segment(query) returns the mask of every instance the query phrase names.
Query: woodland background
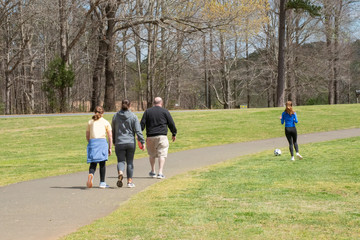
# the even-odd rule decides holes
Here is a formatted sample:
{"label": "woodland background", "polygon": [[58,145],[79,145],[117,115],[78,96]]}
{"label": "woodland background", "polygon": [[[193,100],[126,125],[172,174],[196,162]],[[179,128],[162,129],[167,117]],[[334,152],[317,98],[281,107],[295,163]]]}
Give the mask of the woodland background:
{"label": "woodland background", "polygon": [[[359,1],[353,0],[166,0],[0,0],[0,114],[20,114],[91,111],[96,105],[103,105],[106,111],[118,110],[121,99],[130,99],[134,110],[143,110],[152,105],[154,96],[160,96],[164,99],[165,107],[171,109],[197,109],[282,106],[284,101],[291,100],[297,105],[357,103],[356,90],[360,90],[360,42]],[[279,38],[280,29],[284,29],[284,39]],[[278,63],[283,59],[283,65]]]}

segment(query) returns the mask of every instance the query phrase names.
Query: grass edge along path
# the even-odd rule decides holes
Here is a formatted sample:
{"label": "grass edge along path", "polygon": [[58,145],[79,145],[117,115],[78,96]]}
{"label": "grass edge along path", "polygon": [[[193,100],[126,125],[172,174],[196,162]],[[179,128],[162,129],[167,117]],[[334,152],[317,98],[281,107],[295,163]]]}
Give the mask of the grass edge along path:
{"label": "grass edge along path", "polygon": [[[360,213],[357,206],[360,201],[360,171],[359,154],[360,137],[301,145],[301,150],[307,154],[305,159],[292,162],[288,160],[287,154],[276,158],[270,151],[240,157],[207,167],[176,176],[153,185],[133,197],[111,214],[61,239],[219,239],[360,239]],[[283,153],[287,149],[282,147]]]}

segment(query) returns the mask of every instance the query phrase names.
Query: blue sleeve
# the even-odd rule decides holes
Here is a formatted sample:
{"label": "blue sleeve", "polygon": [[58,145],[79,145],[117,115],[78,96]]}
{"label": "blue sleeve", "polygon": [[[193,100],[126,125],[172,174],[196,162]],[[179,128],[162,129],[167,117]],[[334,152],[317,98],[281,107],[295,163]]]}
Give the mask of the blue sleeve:
{"label": "blue sleeve", "polygon": [[296,112],[294,114],[294,122],[297,123],[298,123],[298,120]]}
{"label": "blue sleeve", "polygon": [[281,124],[284,124],[285,119],[284,118],[284,112],[282,113]]}

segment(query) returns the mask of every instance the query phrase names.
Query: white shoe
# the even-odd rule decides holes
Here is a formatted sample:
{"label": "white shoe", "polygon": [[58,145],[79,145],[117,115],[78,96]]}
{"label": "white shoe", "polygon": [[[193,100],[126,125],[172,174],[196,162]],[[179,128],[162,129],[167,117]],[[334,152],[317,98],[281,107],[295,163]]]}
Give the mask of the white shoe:
{"label": "white shoe", "polygon": [[164,179],[166,177],[162,174],[158,174],[157,177],[159,179]]}
{"label": "white shoe", "polygon": [[300,160],[304,158],[298,153],[296,153],[296,155]]}
{"label": "white shoe", "polygon": [[109,188],[109,185],[106,184],[106,182],[100,182],[99,188],[103,189],[108,188]]}
{"label": "white shoe", "polygon": [[295,161],[295,159],[293,155],[291,158],[291,161]]}

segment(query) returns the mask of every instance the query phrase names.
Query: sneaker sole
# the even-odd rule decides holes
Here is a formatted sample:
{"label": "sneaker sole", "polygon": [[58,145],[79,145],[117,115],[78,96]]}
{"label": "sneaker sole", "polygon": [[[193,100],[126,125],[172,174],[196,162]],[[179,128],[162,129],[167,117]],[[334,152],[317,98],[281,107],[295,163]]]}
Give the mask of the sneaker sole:
{"label": "sneaker sole", "polygon": [[93,176],[94,175],[90,174],[88,176],[87,186],[88,188],[92,188],[93,182]]}
{"label": "sneaker sole", "polygon": [[122,173],[121,175],[118,176],[117,186],[120,187],[124,186],[123,185],[123,181],[122,183],[123,177]]}

